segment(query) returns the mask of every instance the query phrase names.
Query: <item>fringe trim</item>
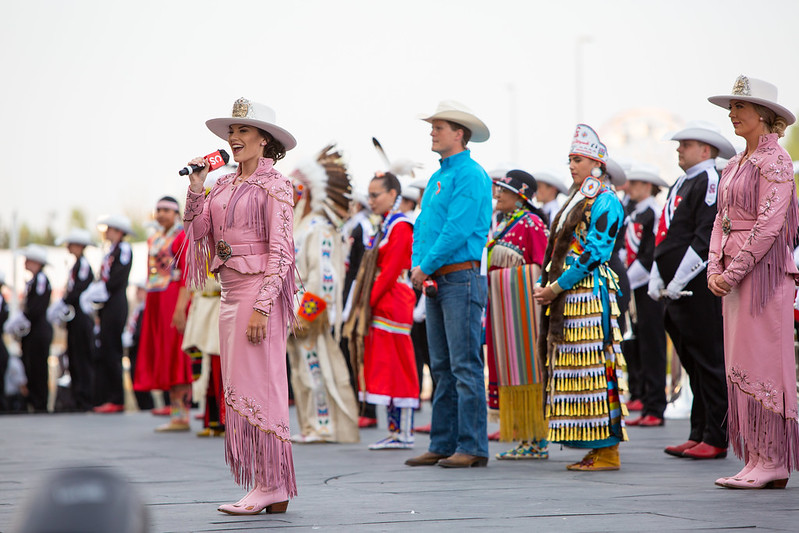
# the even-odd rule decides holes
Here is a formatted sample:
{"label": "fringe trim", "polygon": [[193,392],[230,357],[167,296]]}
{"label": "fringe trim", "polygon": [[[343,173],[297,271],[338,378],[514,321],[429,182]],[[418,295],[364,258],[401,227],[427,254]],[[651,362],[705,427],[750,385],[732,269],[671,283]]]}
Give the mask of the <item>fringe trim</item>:
{"label": "fringe trim", "polygon": [[256,484],[272,489],[284,489],[289,498],[297,496],[296,478],[294,469],[291,442],[280,438],[275,432],[263,429],[254,425],[245,417],[228,404],[226,408],[225,429],[225,459],[237,484],[249,490]]}
{"label": "fringe trim", "polygon": [[185,283],[189,289],[198,290],[202,290],[209,275],[210,261],[213,254],[213,248],[209,234],[205,235],[198,240],[196,238],[193,224],[189,223],[185,230],[186,238],[179,253],[185,253]]}
{"label": "fringe trim", "polygon": [[[753,282],[750,310],[751,316],[757,316],[761,314],[786,275],[786,263],[793,260],[792,256],[793,244],[796,240],[799,223],[799,207],[794,190],[785,215],[785,222],[770,248],[752,270]],[[735,189],[735,205],[748,213],[757,216],[763,207],[759,205],[761,178],[771,181],[768,176],[762,176],[762,171],[758,166],[750,161],[746,163],[739,175],[735,177],[735,183],[731,184]],[[757,224],[752,231],[757,232]],[[733,167],[738,165],[729,165]]]}
{"label": "fringe trim", "polygon": [[784,458],[788,470],[799,470],[799,423],[794,419],[784,417],[779,413],[767,409],[754,397],[746,393],[728,379],[727,384],[729,402],[728,423],[728,438],[736,457],[743,459],[747,456],[747,449],[755,450],[772,459]]}
{"label": "fringe trim", "polygon": [[500,426],[500,441],[513,441],[526,440],[538,441],[546,438],[548,429],[547,421],[544,415],[544,384],[534,384],[511,386],[499,386],[500,408],[499,412]]}

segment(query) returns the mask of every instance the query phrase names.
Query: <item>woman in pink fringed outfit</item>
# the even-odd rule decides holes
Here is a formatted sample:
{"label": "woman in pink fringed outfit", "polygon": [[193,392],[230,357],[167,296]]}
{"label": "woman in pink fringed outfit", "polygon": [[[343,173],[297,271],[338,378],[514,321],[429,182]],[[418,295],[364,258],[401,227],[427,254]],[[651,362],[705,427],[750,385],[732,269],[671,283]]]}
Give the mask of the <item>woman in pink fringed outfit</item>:
{"label": "woman in pink fringed outfit", "polygon": [[231,117],[208,120],[206,124],[213,133],[228,141],[238,168],[237,172],[220,178],[206,196],[203,187],[210,161],[197,157],[189,163],[206,167],[190,175],[185,214],[187,281],[193,287],[202,287],[209,269],[219,278],[222,288],[219,325],[222,374],[225,404],[225,455],[237,484],[253,489],[237,503],[221,505],[218,510],[231,514],[281,513],[286,511],[289,499],[297,494],[290,439],[286,358],[287,329],[293,324],[294,295],[293,188],[290,181],[273,168],[274,162],[296,145],[295,137],[275,124],[274,111],[269,107],[242,99],[235,101]]}
{"label": "woman in pink fringed outfit", "polygon": [[729,440],[737,456],[747,462],[737,475],[717,479],[716,484],[723,487],[744,489],[785,488],[791,471],[799,469],[799,439],[793,333],[793,304],[797,270],[792,255],[799,218],[791,157],[777,142],[796,117],[788,110],[777,103],[777,88],[765,81],[739,76],[730,95],[709,97],[712,103],[727,108],[736,134],[746,140],[746,150],[730,160],[719,183],[718,208],[711,239],[707,272],[709,288],[715,295],[723,297],[725,361],[729,400],[728,423]]}

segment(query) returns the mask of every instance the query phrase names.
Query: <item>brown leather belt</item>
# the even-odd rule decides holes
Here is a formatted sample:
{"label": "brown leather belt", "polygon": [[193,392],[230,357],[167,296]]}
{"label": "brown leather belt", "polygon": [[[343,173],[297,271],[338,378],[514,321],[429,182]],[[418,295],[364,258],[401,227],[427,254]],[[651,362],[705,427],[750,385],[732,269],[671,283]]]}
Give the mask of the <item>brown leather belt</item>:
{"label": "brown leather belt", "polygon": [[443,266],[437,270],[432,274],[432,277],[437,277],[445,275],[451,273],[464,270],[473,269],[477,269],[481,266],[479,261],[470,260],[465,262],[455,263]]}

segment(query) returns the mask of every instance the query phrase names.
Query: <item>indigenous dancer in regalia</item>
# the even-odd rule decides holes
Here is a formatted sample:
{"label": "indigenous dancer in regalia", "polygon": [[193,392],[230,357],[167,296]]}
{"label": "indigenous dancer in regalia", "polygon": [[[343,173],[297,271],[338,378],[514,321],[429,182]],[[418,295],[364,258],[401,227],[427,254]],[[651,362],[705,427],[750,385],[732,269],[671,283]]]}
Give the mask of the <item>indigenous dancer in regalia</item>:
{"label": "indigenous dancer in regalia", "polygon": [[220,178],[206,197],[203,189],[210,162],[198,157],[189,163],[205,167],[191,174],[185,214],[187,246],[187,282],[195,288],[204,286],[209,270],[217,275],[222,287],[219,329],[225,408],[225,454],[236,483],[253,489],[237,503],[219,506],[219,511],[232,514],[283,513],[287,508],[289,499],[297,494],[289,427],[288,388],[285,353],[287,330],[294,321],[293,297],[295,292],[293,226],[293,194],[291,182],[272,166],[297,142],[289,132],[275,124],[275,112],[269,107],[241,98],[234,103],[231,117],[211,119],[205,123],[213,133],[229,142],[238,171]]}
{"label": "indigenous dancer in regalia", "polygon": [[382,216],[382,222],[362,261],[356,282],[352,311],[343,331],[349,337],[352,365],[358,376],[361,396],[370,404],[385,405],[387,409],[389,436],[369,446],[370,450],[413,448],[413,410],[419,406],[419,385],[411,333],[415,295],[409,284],[407,273],[411,265],[413,225],[409,218],[399,210],[401,201],[401,184],[393,173],[379,173],[371,181],[369,188],[369,203],[373,212]]}
{"label": "indigenous dancer in regalia", "polygon": [[548,236],[547,226],[542,219],[543,214],[533,203],[537,187],[534,177],[523,170],[510,170],[495,181],[496,209],[504,216],[488,242],[489,293],[486,322],[486,338],[489,373],[489,383],[498,388],[498,405],[489,407],[492,411],[498,408],[500,420],[500,441],[521,441],[518,446],[508,451],[496,454],[496,459],[544,459],[548,457],[547,444],[547,425],[545,415],[543,370],[537,353],[537,337],[540,308],[533,299],[533,288],[540,274]]}
{"label": "indigenous dancer in regalia", "polygon": [[729,441],[736,455],[747,462],[737,475],[717,479],[716,485],[739,489],[784,488],[792,470],[799,470],[799,434],[794,353],[793,301],[796,281],[799,277],[791,251],[796,242],[799,216],[791,156],[777,143],[787,126],[795,122],[794,113],[777,103],[777,87],[761,80],[739,76],[730,95],[709,97],[712,103],[728,109],[735,133],[746,140],[746,150],[733,157],[724,170],[718,189],[718,209],[711,238],[707,276],[709,287],[716,296],[722,296],[725,358],[729,410],[727,415]]}
{"label": "indigenous dancer in regalia", "polygon": [[135,371],[134,390],[139,391],[166,390],[170,393],[170,421],[156,428],[156,432],[190,431],[189,414],[192,376],[191,359],[182,349],[183,338],[190,296],[185,286],[185,255],[178,252],[183,248],[185,237],[178,203],[174,198],[166,196],[157,201],[155,215],[159,230],[148,239],[148,263],[147,294]]}
{"label": "indigenous dancer in regalia", "polygon": [[347,212],[350,188],[349,177],[340,155],[332,145],[322,150],[316,159],[303,161],[294,172],[296,201],[295,250],[297,269],[302,282],[298,315],[298,325],[288,343],[291,379],[300,431],[291,438],[296,442],[304,443],[321,442],[355,442],[359,441],[357,401],[350,382],[348,368],[338,343],[342,323],[345,244],[340,230]]}
{"label": "indigenous dancer in regalia", "polygon": [[620,347],[621,336],[618,328],[617,277],[607,264],[623,221],[623,207],[609,185],[606,169],[607,151],[592,128],[580,123],[576,130],[569,155],[569,164],[574,184],[569,200],[555,218],[546,251],[540,286],[535,291],[537,301],[548,308],[543,312],[539,343],[540,355],[547,358],[547,415],[549,419],[549,440],[573,447],[591,450],[583,460],[566,468],[579,471],[618,470],[620,466],[618,443],[627,439],[623,421],[626,410],[621,402],[621,372],[623,364]]}

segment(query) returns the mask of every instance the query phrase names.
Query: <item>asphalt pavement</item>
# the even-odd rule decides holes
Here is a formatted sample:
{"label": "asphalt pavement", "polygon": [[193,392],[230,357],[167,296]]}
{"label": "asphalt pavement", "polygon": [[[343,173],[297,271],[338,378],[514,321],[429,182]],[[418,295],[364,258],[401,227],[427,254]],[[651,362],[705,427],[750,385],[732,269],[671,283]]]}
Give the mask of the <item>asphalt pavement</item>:
{"label": "asphalt pavement", "polygon": [[[56,470],[72,466],[101,466],[124,476],[144,502],[152,532],[266,531],[283,529],[297,531],[428,531],[501,530],[578,532],[696,531],[701,530],[727,531],[755,528],[766,531],[799,531],[799,476],[784,490],[735,491],[714,486],[715,478],[736,473],[742,465],[735,457],[706,461],[674,458],[663,453],[664,446],[685,441],[689,430],[687,420],[670,420],[661,428],[629,428],[630,441],[621,445],[622,469],[615,472],[569,472],[565,465],[579,460],[584,452],[552,445],[548,461],[496,461],[492,455],[512,447],[507,443],[490,442],[491,460],[486,468],[456,469],[404,466],[404,460],[427,450],[428,436],[417,434],[415,450],[369,451],[366,445],[385,436],[385,419],[381,416],[381,428],[363,430],[360,444],[314,444],[293,446],[299,496],[290,503],[287,514],[246,517],[218,513],[217,505],[238,500],[245,492],[234,484],[224,461],[222,438],[196,438],[197,420],[191,433],[157,434],[152,429],[165,420],[144,412],[111,415],[83,414],[0,415],[0,532],[12,532],[11,525],[38,484]],[[430,406],[427,402],[417,417],[417,425],[429,422]]]}

